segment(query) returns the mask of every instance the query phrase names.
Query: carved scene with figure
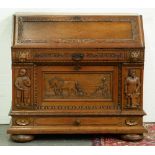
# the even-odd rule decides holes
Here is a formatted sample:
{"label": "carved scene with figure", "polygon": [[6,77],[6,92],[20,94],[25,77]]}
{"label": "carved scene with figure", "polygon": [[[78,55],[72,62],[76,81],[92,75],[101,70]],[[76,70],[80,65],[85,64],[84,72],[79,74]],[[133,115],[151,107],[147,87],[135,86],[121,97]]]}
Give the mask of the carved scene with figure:
{"label": "carved scene with figure", "polygon": [[45,99],[63,99],[67,98],[74,99],[91,99],[95,98],[104,99],[111,99],[112,97],[112,90],[111,83],[112,78],[110,73],[94,74],[62,74],[64,75],[60,74],[46,74],[45,72],[44,77],[44,87],[45,91],[44,96]]}

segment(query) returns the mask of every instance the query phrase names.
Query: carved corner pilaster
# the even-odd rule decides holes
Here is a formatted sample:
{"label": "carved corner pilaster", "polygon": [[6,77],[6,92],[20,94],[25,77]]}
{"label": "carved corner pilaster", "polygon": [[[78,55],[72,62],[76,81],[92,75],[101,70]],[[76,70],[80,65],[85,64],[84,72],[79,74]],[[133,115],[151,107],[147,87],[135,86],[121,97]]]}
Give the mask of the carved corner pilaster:
{"label": "carved corner pilaster", "polygon": [[13,92],[14,98],[14,104],[17,110],[18,109],[30,109],[32,108],[33,98],[32,100],[33,92],[33,68],[29,66],[22,66],[18,67],[17,66],[15,67],[14,65],[13,70],[14,70],[13,73],[14,78],[13,79],[13,83],[14,85],[13,90],[14,94]]}
{"label": "carved corner pilaster", "polygon": [[124,77],[124,103],[125,101],[124,105],[124,109],[131,110],[140,110],[141,108],[141,101],[142,103],[141,96],[141,87],[142,85],[140,77],[141,75],[141,70],[136,68],[129,68],[125,71],[126,73],[126,77]]}

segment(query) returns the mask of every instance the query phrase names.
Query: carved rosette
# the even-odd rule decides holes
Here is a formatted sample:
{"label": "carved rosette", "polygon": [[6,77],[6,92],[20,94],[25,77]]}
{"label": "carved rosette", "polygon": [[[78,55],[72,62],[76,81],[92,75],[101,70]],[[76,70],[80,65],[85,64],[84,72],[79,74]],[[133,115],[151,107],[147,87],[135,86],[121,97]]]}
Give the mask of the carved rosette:
{"label": "carved rosette", "polygon": [[16,54],[16,59],[20,62],[25,62],[31,59],[31,54],[29,50],[25,51],[17,51]]}
{"label": "carved rosette", "polygon": [[125,119],[125,124],[129,126],[134,126],[138,125],[138,121],[134,119],[127,119],[126,121]]}
{"label": "carved rosette", "polygon": [[26,126],[30,124],[30,122],[31,124],[30,119],[26,118],[17,118],[15,121],[16,125],[22,126]]}
{"label": "carved rosette", "polygon": [[129,52],[129,61],[135,62],[138,61],[143,61],[144,59],[144,52],[140,50],[132,50],[130,51]]}

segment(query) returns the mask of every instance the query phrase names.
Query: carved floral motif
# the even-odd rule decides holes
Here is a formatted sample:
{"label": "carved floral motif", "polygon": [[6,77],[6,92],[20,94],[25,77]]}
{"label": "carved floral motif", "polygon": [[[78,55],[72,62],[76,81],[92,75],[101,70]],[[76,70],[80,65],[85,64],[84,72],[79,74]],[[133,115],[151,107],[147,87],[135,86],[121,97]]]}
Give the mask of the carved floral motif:
{"label": "carved floral motif", "polygon": [[25,126],[30,124],[30,120],[25,118],[19,118],[15,120],[16,124],[21,126]]}
{"label": "carved floral motif", "polygon": [[130,126],[134,126],[138,125],[138,122],[136,120],[132,119],[130,120],[125,120],[126,125]]}
{"label": "carved floral motif", "polygon": [[18,51],[17,57],[20,62],[24,62],[30,59],[30,52],[28,51]]}
{"label": "carved floral motif", "polygon": [[130,61],[135,61],[143,59],[142,57],[141,59],[141,51],[139,50],[133,50],[131,51],[130,52]]}

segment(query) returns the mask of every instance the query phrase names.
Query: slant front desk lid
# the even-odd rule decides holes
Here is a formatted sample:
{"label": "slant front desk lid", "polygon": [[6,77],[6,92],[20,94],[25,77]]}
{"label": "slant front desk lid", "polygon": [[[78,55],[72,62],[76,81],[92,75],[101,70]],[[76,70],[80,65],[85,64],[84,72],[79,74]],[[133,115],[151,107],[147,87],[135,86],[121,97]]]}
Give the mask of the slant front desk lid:
{"label": "slant front desk lid", "polygon": [[92,16],[86,15],[14,15],[14,36],[13,47],[22,48],[82,48],[139,48],[144,47],[144,40],[143,35],[142,20],[141,16],[135,15],[130,15],[132,16],[127,15],[123,16],[119,15],[96,15]]}

